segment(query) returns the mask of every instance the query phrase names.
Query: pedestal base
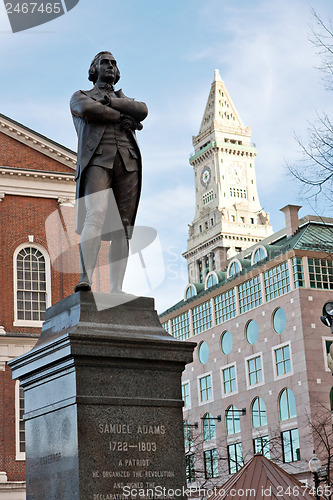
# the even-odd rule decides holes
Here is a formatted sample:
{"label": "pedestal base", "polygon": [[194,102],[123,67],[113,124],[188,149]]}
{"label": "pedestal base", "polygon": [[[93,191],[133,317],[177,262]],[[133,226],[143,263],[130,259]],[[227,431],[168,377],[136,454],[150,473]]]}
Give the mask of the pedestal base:
{"label": "pedestal base", "polygon": [[[176,340],[162,328],[151,299],[142,297],[118,306],[97,312],[92,292],[78,292],[49,308],[40,338],[33,350],[10,362],[14,378],[18,378],[25,392],[27,496],[27,500],[116,500],[124,498],[184,498],[183,489],[186,485],[181,392],[181,375],[186,363],[191,362],[195,344]],[[99,300],[111,300],[109,295],[100,293]]]}

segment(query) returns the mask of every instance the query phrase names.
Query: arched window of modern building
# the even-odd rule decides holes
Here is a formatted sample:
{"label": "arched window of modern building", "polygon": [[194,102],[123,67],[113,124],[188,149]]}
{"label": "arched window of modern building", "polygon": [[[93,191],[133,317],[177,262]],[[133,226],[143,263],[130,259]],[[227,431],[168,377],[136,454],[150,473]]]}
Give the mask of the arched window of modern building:
{"label": "arched window of modern building", "polygon": [[257,263],[266,258],[267,256],[267,251],[263,245],[258,245],[252,254],[251,259],[251,263],[252,265]]}
{"label": "arched window of modern building", "polygon": [[216,438],[215,421],[211,413],[206,413],[203,418],[203,439],[204,441],[208,441]]}
{"label": "arched window of modern building", "polygon": [[242,267],[240,262],[238,259],[234,259],[229,263],[227,271],[227,277],[229,278],[231,277],[242,270]]}
{"label": "arched window of modern building", "polygon": [[185,300],[187,300],[191,298],[191,297],[195,297],[196,293],[197,295],[197,290],[194,285],[193,286],[191,282],[186,288],[185,291]]}
{"label": "arched window of modern building", "polygon": [[295,396],[291,390],[287,388],[286,388],[280,393],[279,402],[279,408],[280,420],[283,421],[291,419],[296,417],[297,416]]}
{"label": "arched window of modern building", "polygon": [[216,272],[214,271],[212,271],[207,274],[205,282],[205,289],[207,289],[217,284],[218,282],[218,277]]}
{"label": "arched window of modern building", "polygon": [[266,406],[262,398],[258,397],[256,398],[255,398],[252,404],[252,428],[256,428],[268,425],[267,424],[267,417]]}
{"label": "arched window of modern building", "polygon": [[40,244],[26,244],[21,245],[15,250],[13,258],[14,270],[14,326],[41,326],[44,319],[46,308],[51,307],[51,283],[50,260],[48,253]]}
{"label": "arched window of modern building", "polygon": [[226,414],[226,425],[227,435],[230,435],[235,434],[241,432],[240,419],[239,412],[235,406],[230,406],[227,411]]}

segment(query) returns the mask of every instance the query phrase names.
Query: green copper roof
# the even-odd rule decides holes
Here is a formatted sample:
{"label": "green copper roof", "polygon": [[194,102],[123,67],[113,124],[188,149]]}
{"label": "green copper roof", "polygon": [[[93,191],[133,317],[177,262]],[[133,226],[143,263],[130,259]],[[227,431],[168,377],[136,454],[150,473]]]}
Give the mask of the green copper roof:
{"label": "green copper roof", "polygon": [[[263,245],[269,249],[267,258],[251,266],[244,267],[240,274],[245,276],[250,271],[261,266],[262,264],[274,259],[278,255],[282,255],[291,249],[323,252],[327,252],[331,255],[333,252],[333,225],[309,221],[297,230],[293,236],[289,237],[284,236],[270,245],[265,244],[265,240],[263,240],[256,245]],[[195,296],[185,301],[181,300],[159,315],[162,317],[167,314],[182,307],[185,303],[189,303],[209,293],[214,289],[222,288],[227,282],[231,282],[240,275],[239,273],[226,280],[222,280],[217,284],[199,293]],[[245,259],[243,257],[238,259],[243,263],[246,261],[251,261],[251,255],[247,255]],[[231,258],[238,258],[236,255]]]}

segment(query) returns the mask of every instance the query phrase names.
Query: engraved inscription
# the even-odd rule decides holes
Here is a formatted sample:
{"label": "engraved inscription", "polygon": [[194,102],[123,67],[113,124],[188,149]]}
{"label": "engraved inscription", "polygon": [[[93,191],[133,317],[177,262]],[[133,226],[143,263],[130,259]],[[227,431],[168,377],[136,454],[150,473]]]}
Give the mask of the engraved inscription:
{"label": "engraved inscription", "polygon": [[[162,438],[167,432],[165,425],[153,423],[148,424],[140,422],[135,424],[116,421],[98,421],[97,430],[105,443],[111,456],[110,469],[92,470],[92,476],[96,481],[96,489],[91,500],[117,500],[129,498],[129,491],[145,491],[150,488],[162,487],[165,479],[175,478],[175,470],[164,470],[155,465],[157,463],[161,464],[161,457],[164,453],[163,447],[165,442]],[[109,493],[100,493],[102,488],[98,488],[103,480],[108,480]]]}

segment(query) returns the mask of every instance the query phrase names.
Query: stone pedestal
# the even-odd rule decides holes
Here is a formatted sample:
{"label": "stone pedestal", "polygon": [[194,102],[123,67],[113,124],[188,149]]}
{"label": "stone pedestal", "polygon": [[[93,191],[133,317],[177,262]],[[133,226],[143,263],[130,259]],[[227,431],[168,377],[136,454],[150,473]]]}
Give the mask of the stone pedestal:
{"label": "stone pedestal", "polygon": [[99,304],[117,299],[114,295],[79,292],[68,297],[48,310],[40,338],[32,350],[10,362],[14,378],[19,379],[25,394],[27,496],[27,500],[116,500],[124,498],[185,498],[182,489],[186,486],[182,410],[181,375],[186,363],[191,362],[195,344],[176,340],[161,327],[152,299],[141,297],[129,302],[98,311],[95,305],[96,296]]}

